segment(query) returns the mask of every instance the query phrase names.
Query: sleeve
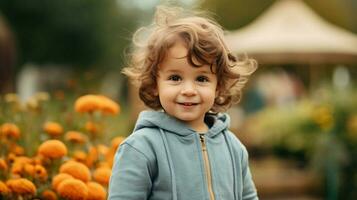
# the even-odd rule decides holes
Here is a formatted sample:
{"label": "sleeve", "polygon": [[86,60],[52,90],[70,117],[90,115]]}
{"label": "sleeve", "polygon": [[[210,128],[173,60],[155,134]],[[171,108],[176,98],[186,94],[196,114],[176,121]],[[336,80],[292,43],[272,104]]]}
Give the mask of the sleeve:
{"label": "sleeve", "polygon": [[112,172],[110,179],[108,191],[109,195],[107,200],[142,200],[147,199],[150,194],[152,183],[150,173],[149,161],[145,154],[141,152],[137,149],[129,144],[125,143],[120,146],[120,147],[115,156]]}
{"label": "sleeve", "polygon": [[258,200],[258,197],[256,188],[254,183],[252,177],[249,166],[248,157],[248,153],[245,147],[243,145],[243,157],[242,164],[243,184],[243,192],[242,197],[243,195],[243,200]]}

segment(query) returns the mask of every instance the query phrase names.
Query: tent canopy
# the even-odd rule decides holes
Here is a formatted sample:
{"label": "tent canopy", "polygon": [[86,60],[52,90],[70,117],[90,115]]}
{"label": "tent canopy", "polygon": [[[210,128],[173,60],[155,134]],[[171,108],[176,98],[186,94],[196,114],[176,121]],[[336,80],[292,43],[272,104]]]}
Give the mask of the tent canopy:
{"label": "tent canopy", "polygon": [[255,58],[260,62],[267,63],[278,63],[289,62],[294,63],[299,62],[310,63],[357,63],[357,35],[327,22],[319,16],[310,8],[300,0],[277,0],[272,6],[249,25],[241,29],[226,34],[226,41],[231,50],[236,53],[247,53]]}

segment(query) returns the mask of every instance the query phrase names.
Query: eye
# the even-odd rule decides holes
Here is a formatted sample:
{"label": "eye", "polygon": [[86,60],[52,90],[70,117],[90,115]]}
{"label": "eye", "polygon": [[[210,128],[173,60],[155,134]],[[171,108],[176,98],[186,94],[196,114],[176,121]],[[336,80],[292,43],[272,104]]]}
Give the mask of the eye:
{"label": "eye", "polygon": [[178,75],[173,75],[169,76],[168,80],[175,81],[180,81],[181,79],[182,78]]}
{"label": "eye", "polygon": [[208,77],[204,76],[199,76],[195,79],[199,82],[208,82],[209,81]]}

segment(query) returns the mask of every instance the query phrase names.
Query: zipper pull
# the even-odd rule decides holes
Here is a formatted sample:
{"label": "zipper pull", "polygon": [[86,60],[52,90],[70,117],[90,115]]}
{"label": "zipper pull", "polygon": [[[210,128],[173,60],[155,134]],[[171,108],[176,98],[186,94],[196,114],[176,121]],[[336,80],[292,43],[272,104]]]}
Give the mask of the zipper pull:
{"label": "zipper pull", "polygon": [[199,134],[200,139],[202,147],[202,151],[206,151],[205,137],[204,134]]}

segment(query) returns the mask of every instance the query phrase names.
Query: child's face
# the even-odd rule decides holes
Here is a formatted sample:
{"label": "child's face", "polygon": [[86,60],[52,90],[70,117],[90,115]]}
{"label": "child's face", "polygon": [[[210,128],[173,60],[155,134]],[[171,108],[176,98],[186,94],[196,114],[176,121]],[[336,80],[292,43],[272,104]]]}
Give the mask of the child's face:
{"label": "child's face", "polygon": [[209,111],[212,107],[216,96],[217,82],[217,76],[211,71],[210,66],[206,65],[199,67],[194,67],[189,64],[186,56],[188,51],[183,42],[176,42],[176,44],[168,50],[166,57],[160,65],[157,81],[157,90],[162,107],[168,114],[188,124],[190,127],[199,132],[207,131],[207,127],[204,122],[205,113]]}

